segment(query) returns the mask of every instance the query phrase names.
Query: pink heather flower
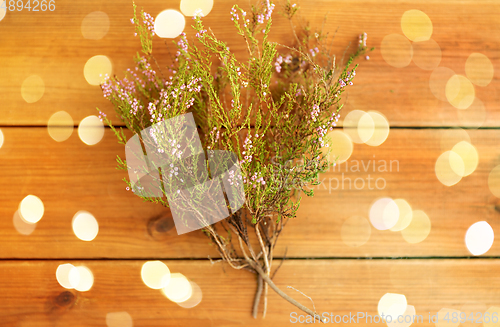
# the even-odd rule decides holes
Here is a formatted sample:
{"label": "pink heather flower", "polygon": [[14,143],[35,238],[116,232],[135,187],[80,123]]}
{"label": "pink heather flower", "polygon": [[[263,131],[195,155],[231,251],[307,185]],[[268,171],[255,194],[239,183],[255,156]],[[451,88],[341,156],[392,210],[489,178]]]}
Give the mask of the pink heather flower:
{"label": "pink heather flower", "polygon": [[359,42],[361,48],[361,44],[363,47],[366,47],[367,33],[364,33],[359,35]]}
{"label": "pink heather flower", "polygon": [[204,30],[200,30],[197,34],[196,32],[196,37],[199,38],[200,38],[205,35],[205,34],[207,31],[206,29],[202,29]]}
{"label": "pink heather flower", "polygon": [[[186,54],[188,51],[188,43],[185,32],[181,33],[181,37],[177,44],[181,51],[184,51]],[[179,54],[180,56],[180,52],[178,51]]]}
{"label": "pink heather flower", "polygon": [[142,17],[143,19],[143,23],[145,26],[151,33],[154,37],[154,20],[152,16],[147,13],[143,13]]}
{"label": "pink heather flower", "polygon": [[104,83],[101,86],[103,92],[103,96],[106,98],[108,98],[111,96],[112,92],[112,86],[111,81],[110,79],[106,79]]}
{"label": "pink heather flower", "polygon": [[235,8],[232,8],[230,12],[231,16],[232,16],[231,20],[233,21],[236,20],[234,19],[239,20],[239,14],[238,16],[237,12]]}
{"label": "pink heather flower", "polygon": [[266,0],[266,4],[267,8],[265,9],[267,9],[265,19],[268,20],[270,19],[273,11],[275,7],[275,5],[270,3],[270,1],[268,0]]}
{"label": "pink heather flower", "polygon": [[313,109],[311,113],[311,118],[313,121],[317,121],[316,120],[320,112],[319,107],[317,104],[314,104],[313,107]]}
{"label": "pink heather flower", "polygon": [[370,57],[368,55],[364,58],[367,60],[370,60]]}
{"label": "pink heather flower", "polygon": [[313,48],[315,49],[309,49],[309,53],[310,52],[312,57],[315,57],[317,53],[318,55],[319,51],[318,47]]}
{"label": "pink heather flower", "polygon": [[281,63],[283,62],[283,58],[280,56],[278,56],[276,61],[275,64],[275,68],[278,73],[282,72],[281,71]]}

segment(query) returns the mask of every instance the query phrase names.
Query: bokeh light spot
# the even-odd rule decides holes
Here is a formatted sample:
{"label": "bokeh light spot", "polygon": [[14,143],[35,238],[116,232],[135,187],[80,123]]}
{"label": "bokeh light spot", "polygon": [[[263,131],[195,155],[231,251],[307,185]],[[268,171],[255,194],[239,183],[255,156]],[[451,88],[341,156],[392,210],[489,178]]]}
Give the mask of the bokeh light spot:
{"label": "bokeh light spot", "polygon": [[[441,183],[446,186],[451,186],[457,184],[461,180],[465,167],[463,161],[459,155],[451,151],[446,151],[439,156],[436,162],[435,167],[435,172],[436,176]],[[461,172],[461,174],[457,174],[455,171]],[[452,165],[454,165],[454,169],[452,169]]]}
{"label": "bokeh light spot", "polygon": [[340,164],[348,160],[352,154],[353,150],[353,143],[351,139],[347,134],[343,132],[338,130],[334,130],[327,134],[327,138],[330,140],[329,147],[323,149],[324,154],[329,150],[331,151],[329,159],[337,164]]}
{"label": "bokeh light spot", "polygon": [[432,35],[433,31],[433,27],[432,22],[428,16],[422,11],[413,9],[407,11],[402,15],[401,22],[401,27],[403,32],[407,38],[415,42],[426,41],[430,39]]}
{"label": "bokeh light spot", "polygon": [[465,164],[461,156],[454,151],[450,151],[449,154],[449,165],[451,169],[453,172],[461,177],[465,176]]}
{"label": "bokeh light spot", "polygon": [[1,129],[0,130],[0,149],[3,145],[4,141],[4,135]]}
{"label": "bokeh light spot", "polygon": [[41,77],[37,75],[31,75],[24,80],[21,86],[21,94],[23,99],[28,103],[34,103],[40,100],[44,94],[45,90],[45,84]]}
{"label": "bokeh light spot", "polygon": [[429,40],[421,42],[415,42],[412,44],[413,52],[413,62],[420,68],[426,70],[432,70],[436,69],[441,61],[442,55],[441,49],[437,42],[430,38]]}
{"label": "bokeh light spot", "polygon": [[351,110],[345,117],[343,121],[343,131],[351,138],[352,142],[359,144],[363,144],[364,143],[361,139],[358,132],[358,126],[360,119],[364,116],[365,112],[361,110]]}
{"label": "bokeh light spot", "polygon": [[185,27],[185,17],[181,13],[177,11],[172,9],[167,10],[163,11],[156,17],[154,24],[154,30],[157,35],[162,38],[174,38],[180,35],[183,31]]}
{"label": "bokeh light spot", "polygon": [[122,312],[113,312],[107,313],[106,318],[106,323],[107,327],[133,327],[133,320],[129,313],[124,311]]}
{"label": "bokeh light spot", "polygon": [[358,133],[359,137],[363,143],[365,143],[369,140],[370,140],[374,133],[375,129],[375,123],[370,114],[366,113],[364,113],[359,120],[358,125]]}
{"label": "bokeh light spot", "polygon": [[[401,315],[403,317],[398,320],[399,316],[393,317],[395,316],[391,316],[391,318],[387,318],[387,323],[388,327],[407,327],[411,326],[413,322],[417,321],[416,312],[416,308],[412,305],[407,305],[405,312]],[[389,322],[388,321],[392,319],[392,320],[393,321]]]}
{"label": "bokeh light spot", "polygon": [[100,142],[104,135],[104,125],[97,116],[92,115],[84,118],[80,123],[78,129],[78,134],[80,138],[85,144],[90,145],[94,145]]}
{"label": "bokeh light spot", "polygon": [[168,285],[171,281],[171,274],[168,268],[163,262],[159,261],[148,261],[143,264],[141,271],[141,275],[142,279],[146,286],[153,289],[160,289]]}
{"label": "bokeh light spot", "polygon": [[7,11],[6,0],[0,0],[0,21],[2,21],[5,16]]}
{"label": "bokeh light spot", "polygon": [[446,97],[446,86],[451,77],[455,75],[454,71],[446,67],[438,67],[431,73],[429,82],[429,86],[432,93],[435,97],[442,101],[448,101]]}
{"label": "bokeh light spot", "polygon": [[82,20],[81,29],[82,34],[84,38],[93,40],[97,40],[102,39],[106,35],[109,30],[110,24],[109,16],[105,13],[100,11],[96,11],[90,13]]}
{"label": "bokeh light spot", "polygon": [[84,67],[84,76],[87,82],[91,85],[95,85],[95,86],[99,85],[104,82],[106,78],[112,75],[112,64],[110,60],[107,56],[101,55],[97,55],[90,58],[86,63]]}
{"label": "bokeh light spot", "polygon": [[370,116],[374,123],[374,128],[373,132],[371,136],[365,143],[371,146],[378,146],[382,144],[387,138],[389,134],[390,130],[389,122],[386,117],[382,114],[378,112],[374,111],[369,111],[367,114]]}
{"label": "bokeh light spot", "polygon": [[79,273],[79,281],[74,287],[77,291],[84,292],[89,291],[92,287],[94,282],[94,278],[93,274],[90,269],[84,266],[79,266],[75,267]]}
{"label": "bokeh light spot", "polygon": [[182,13],[186,16],[193,16],[197,15],[206,16],[209,14],[213,7],[214,1],[212,0],[181,0],[180,5],[180,9]]}
{"label": "bokeh light spot", "polygon": [[37,224],[35,223],[30,223],[26,221],[19,215],[19,211],[17,210],[13,216],[13,224],[16,231],[23,235],[30,235],[35,229]]}
{"label": "bokeh light spot", "polygon": [[490,249],[493,244],[494,240],[494,233],[492,227],[485,221],[481,221],[475,223],[469,227],[466,233],[465,240],[466,246],[470,253],[474,255],[481,255],[485,253]]}
{"label": "bokeh light spot", "polygon": [[74,216],[72,222],[72,226],[75,236],[81,240],[86,241],[91,241],[97,236],[99,229],[98,223],[94,216],[90,213],[86,211],[78,211]]}
{"label": "bokeh light spot", "polygon": [[420,210],[415,210],[412,215],[412,219],[410,223],[406,228],[401,231],[403,237],[407,242],[412,244],[419,243],[425,240],[429,234],[431,230],[431,222],[429,218],[426,213]]}
{"label": "bokeh light spot", "polygon": [[398,206],[395,201],[390,198],[382,198],[375,201],[371,206],[369,215],[370,221],[375,228],[379,230],[386,230],[391,228],[395,226],[398,221],[399,217],[399,210]]}
{"label": "bokeh light spot", "polygon": [[76,288],[76,286],[78,286],[80,282],[80,272],[78,268],[73,266],[70,270],[68,276],[69,282],[72,288]]}
{"label": "bokeh light spot", "polygon": [[403,36],[399,34],[391,34],[384,37],[381,43],[381,52],[382,56],[386,63],[394,67],[399,68],[405,67],[411,62],[413,54],[412,46],[408,39]]}
{"label": "bokeh light spot", "polygon": [[51,136],[51,138],[58,142],[62,142],[68,139],[71,135],[73,131],[74,127],[74,122],[71,116],[66,112],[64,111],[60,111],[55,113],[49,118],[47,127],[49,135]]}
{"label": "bokeh light spot", "polygon": [[407,201],[403,199],[396,199],[394,201],[398,207],[399,211],[399,215],[397,223],[392,227],[389,229],[392,231],[400,231],[408,227],[411,222],[413,216],[413,212],[411,207]]}
{"label": "bokeh light spot", "polygon": [[[464,166],[463,175],[460,176],[464,177],[473,173],[477,167],[478,163],[478,153],[475,147],[470,143],[465,141],[461,141],[452,148],[452,152],[458,154],[462,160]],[[453,171],[458,174],[462,171],[461,168],[456,166],[455,162],[450,162],[450,165]]]}
{"label": "bokeh light spot", "polygon": [[470,81],[476,85],[483,87],[487,86],[491,82],[493,78],[494,73],[494,69],[493,65],[487,56],[483,54],[479,53],[472,53],[468,58],[465,65],[465,69],[466,75]]}
{"label": "bokeh light spot", "polygon": [[[492,306],[486,310],[485,313],[483,320],[483,327],[500,327],[500,307]],[[493,317],[497,317],[499,319],[492,319]],[[486,317],[487,315],[489,318],[488,320]],[[485,321],[489,320],[488,321],[488,322]]]}
{"label": "bokeh light spot", "polygon": [[191,286],[192,290],[192,294],[190,298],[187,300],[183,302],[176,302],[178,305],[182,307],[187,309],[192,308],[196,306],[201,302],[202,298],[202,292],[200,287],[194,282],[190,281]]}
{"label": "bokeh light spot", "polygon": [[401,294],[389,293],[385,293],[381,298],[378,303],[378,310],[379,316],[386,315],[384,316],[390,315],[393,317],[398,317],[399,315],[403,315],[407,308],[407,300],[405,296]]}
{"label": "bokeh light spot", "polygon": [[170,281],[162,290],[163,294],[170,300],[177,303],[184,302],[190,299],[193,293],[192,287],[190,283],[185,276],[179,273],[172,273]]}
{"label": "bokeh light spot", "polygon": [[[73,283],[74,285],[75,281],[75,276],[78,271],[72,264],[67,263],[67,264],[60,264],[56,270],[56,278],[59,284],[63,287],[67,289],[72,289],[75,287],[71,284]],[[72,275],[70,280],[70,274]]]}
{"label": "bokeh light spot", "polygon": [[31,223],[36,223],[43,217],[44,211],[44,207],[43,203],[41,199],[34,195],[28,195],[20,202],[19,209],[19,214],[26,222]]}
{"label": "bokeh light spot", "polygon": [[488,179],[488,184],[489,188],[493,195],[497,197],[498,198],[500,198],[500,165],[497,165],[490,173]]}
{"label": "bokeh light spot", "polygon": [[475,96],[475,91],[474,87],[470,81],[466,77],[462,75],[453,75],[448,81],[445,89],[446,97],[449,103],[453,106],[458,109],[466,109],[470,107],[474,100]]}
{"label": "bokeh light spot", "polygon": [[341,238],[343,242],[347,245],[351,247],[358,247],[363,245],[369,240],[371,233],[371,226],[369,222],[366,218],[358,216],[354,216],[345,220],[341,228]]}

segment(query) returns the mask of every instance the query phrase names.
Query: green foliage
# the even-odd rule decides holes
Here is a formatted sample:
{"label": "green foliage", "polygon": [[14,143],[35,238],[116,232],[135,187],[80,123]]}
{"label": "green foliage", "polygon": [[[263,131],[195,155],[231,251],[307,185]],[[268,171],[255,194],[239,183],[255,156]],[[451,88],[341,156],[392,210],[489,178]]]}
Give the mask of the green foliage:
{"label": "green foliage", "polygon": [[[294,45],[281,45],[268,40],[272,24],[271,13],[274,6],[265,1],[247,13],[236,4],[231,11],[234,27],[245,43],[248,54],[246,61],[238,60],[227,44],[205,29],[201,17],[194,18],[195,39],[189,42],[185,34],[179,36],[174,64],[168,69],[169,76],[164,75],[152,54],[151,16],[142,11],[139,20],[134,3],[134,22],[145,56],[136,55],[136,69],[129,69],[123,79],[112,77],[102,85],[103,92],[115,108],[117,115],[134,134],[156,123],[191,111],[198,125],[203,146],[208,149],[228,150],[237,154],[243,176],[246,199],[245,207],[251,214],[253,224],[257,224],[266,217],[278,223],[282,220],[294,217],[300,204],[300,192],[310,196],[314,194],[308,187],[318,182],[318,174],[326,170],[332,163],[328,158],[326,134],[333,129],[340,116],[342,96],[348,86],[352,84],[358,65],[352,67],[355,59],[366,52],[366,34],[360,36],[360,43],[344,65],[338,67],[326,44],[327,38],[320,32],[312,33],[308,26],[301,31],[291,30]],[[282,12],[291,21],[299,8],[288,1],[283,5]],[[108,118],[104,118],[122,144],[127,143],[124,133],[115,129]],[[168,206],[166,199],[142,197],[146,200]],[[126,162],[118,158],[119,169],[126,169]]]}

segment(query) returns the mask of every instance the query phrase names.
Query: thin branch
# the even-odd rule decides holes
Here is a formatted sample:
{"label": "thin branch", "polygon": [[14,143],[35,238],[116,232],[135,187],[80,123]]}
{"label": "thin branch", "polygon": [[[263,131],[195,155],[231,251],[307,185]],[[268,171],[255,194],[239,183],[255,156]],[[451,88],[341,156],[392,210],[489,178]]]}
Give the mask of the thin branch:
{"label": "thin branch", "polygon": [[275,279],[274,278],[278,271],[280,269],[286,258],[287,250],[288,247],[286,247],[284,255],[279,265],[274,272],[271,277],[271,279]]}
{"label": "thin branch", "polygon": [[313,306],[313,310],[316,311],[315,307],[314,302],[311,297],[308,296],[299,290],[294,288],[295,287],[289,286],[286,287],[289,288],[290,288],[300,293],[304,296],[310,299],[311,301]]}
{"label": "thin branch", "polygon": [[294,305],[301,310],[310,315],[315,319],[322,323],[324,322],[321,319],[319,314],[303,305],[285,293],[274,284],[274,283],[258,264],[254,265],[254,267],[259,274],[264,280],[276,293],[289,302]]}
{"label": "thin branch", "polygon": [[[261,234],[259,230],[259,225],[261,224],[256,224],[255,227],[256,234],[260,244],[263,253],[264,261],[266,269],[266,274],[270,274],[270,266],[269,262],[268,253],[265,245],[264,244]],[[267,311],[267,296],[268,290],[267,283],[264,288],[264,302],[263,317],[264,319]]]}
{"label": "thin branch", "polygon": [[258,309],[262,293],[263,285],[263,280],[261,276],[259,275],[258,274],[257,279],[258,283],[254,301],[253,308],[252,313],[253,311],[253,317],[256,319],[258,315]]}

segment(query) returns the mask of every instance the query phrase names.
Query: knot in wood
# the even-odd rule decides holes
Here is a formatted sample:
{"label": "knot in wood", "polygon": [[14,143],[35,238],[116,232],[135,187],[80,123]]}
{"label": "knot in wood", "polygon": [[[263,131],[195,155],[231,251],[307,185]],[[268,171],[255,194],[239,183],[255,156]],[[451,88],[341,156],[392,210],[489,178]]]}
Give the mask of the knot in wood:
{"label": "knot in wood", "polygon": [[62,291],[56,298],[56,304],[60,306],[67,306],[73,303],[75,298],[75,295],[72,293],[68,291]]}

